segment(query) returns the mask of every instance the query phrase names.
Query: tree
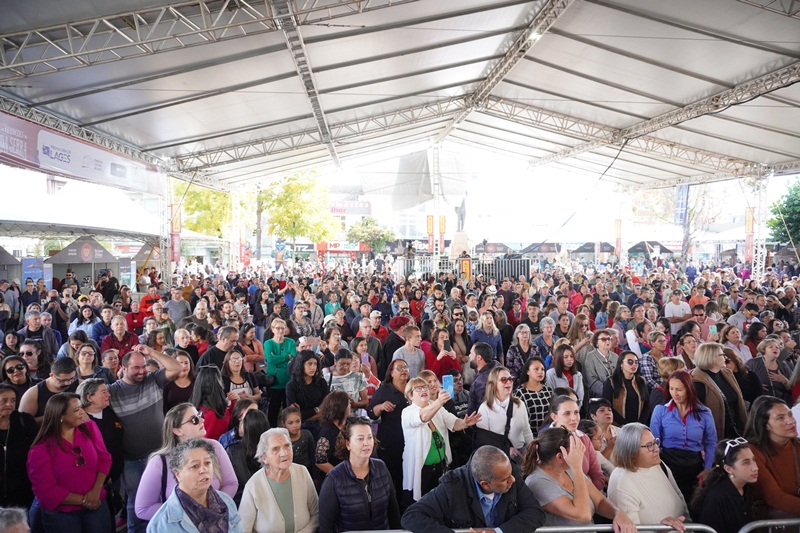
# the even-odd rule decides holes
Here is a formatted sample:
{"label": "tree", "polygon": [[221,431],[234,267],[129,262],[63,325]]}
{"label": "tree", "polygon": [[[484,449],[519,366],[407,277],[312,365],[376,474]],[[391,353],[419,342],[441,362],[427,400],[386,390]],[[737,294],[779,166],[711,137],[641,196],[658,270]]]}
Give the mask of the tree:
{"label": "tree", "polygon": [[[706,230],[711,223],[721,214],[722,203],[717,201],[715,195],[708,185],[692,185],[689,189],[689,193],[685,221],[682,227],[683,235],[680,255],[683,268],[688,262],[689,249],[700,232]],[[675,188],[666,189],[642,191],[635,196],[633,203],[634,214],[638,216],[643,214],[652,221],[674,223],[675,197]]]}
{"label": "tree", "polygon": [[346,237],[349,242],[363,242],[368,244],[373,252],[381,252],[387,243],[396,240],[395,233],[389,229],[379,225],[376,219],[372,217],[365,217],[348,228]]}
{"label": "tree", "polygon": [[314,177],[304,173],[298,173],[284,178],[263,191],[260,195],[264,209],[267,213],[266,229],[273,235],[296,242],[297,237],[306,237],[315,242],[326,241],[334,238],[338,227],[337,219],[331,215],[328,208],[329,204],[327,189],[320,187]]}
{"label": "tree", "polygon": [[179,180],[173,180],[174,200],[179,201],[185,195],[182,204],[183,224],[187,229],[207,235],[223,238],[225,229],[230,225],[231,212],[230,197],[228,193],[216,191],[205,187]]}
{"label": "tree", "polygon": [[800,235],[800,180],[793,183],[789,188],[786,194],[779,200],[772,205],[771,210],[773,217],[767,220],[767,225],[770,230],[772,239],[781,243],[787,243],[793,240],[797,245],[797,240]]}

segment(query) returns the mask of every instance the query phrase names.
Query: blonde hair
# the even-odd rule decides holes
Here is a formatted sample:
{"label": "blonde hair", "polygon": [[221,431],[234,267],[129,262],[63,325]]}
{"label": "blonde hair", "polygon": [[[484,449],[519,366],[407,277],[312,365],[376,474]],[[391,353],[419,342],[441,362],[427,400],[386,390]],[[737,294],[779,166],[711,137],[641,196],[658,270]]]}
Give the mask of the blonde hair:
{"label": "blonde hair", "polygon": [[657,364],[658,372],[661,378],[665,380],[675,371],[687,369],[685,363],[681,357],[662,357]]}

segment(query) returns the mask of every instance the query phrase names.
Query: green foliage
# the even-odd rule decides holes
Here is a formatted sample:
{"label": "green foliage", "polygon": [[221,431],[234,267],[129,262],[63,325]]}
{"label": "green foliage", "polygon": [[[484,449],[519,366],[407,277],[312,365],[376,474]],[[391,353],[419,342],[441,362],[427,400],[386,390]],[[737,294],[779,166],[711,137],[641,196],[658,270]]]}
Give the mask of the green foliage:
{"label": "green foliage", "polygon": [[295,174],[284,178],[261,192],[259,197],[267,214],[266,229],[272,235],[294,241],[297,237],[305,237],[314,242],[328,241],[335,237],[338,222],[330,213],[327,189],[320,187],[315,178],[306,174]]}
{"label": "green foliage", "polygon": [[223,238],[225,229],[230,223],[231,212],[230,197],[228,193],[216,191],[194,184],[189,187],[190,183],[179,180],[173,180],[173,186],[175,203],[179,201],[186,194],[182,204],[183,220],[183,227],[202,234]]}
{"label": "green foliage", "polygon": [[396,240],[395,233],[389,229],[379,225],[376,219],[372,217],[365,217],[354,224],[348,229],[346,238],[350,242],[364,242],[368,244],[373,252],[381,252],[387,243]]}
{"label": "green foliage", "polygon": [[[786,194],[771,207],[771,212],[773,217],[767,220],[767,225],[770,230],[772,239],[781,243],[788,243],[790,234],[796,245],[800,234],[800,179],[790,186]],[[786,230],[788,225],[789,233]]]}

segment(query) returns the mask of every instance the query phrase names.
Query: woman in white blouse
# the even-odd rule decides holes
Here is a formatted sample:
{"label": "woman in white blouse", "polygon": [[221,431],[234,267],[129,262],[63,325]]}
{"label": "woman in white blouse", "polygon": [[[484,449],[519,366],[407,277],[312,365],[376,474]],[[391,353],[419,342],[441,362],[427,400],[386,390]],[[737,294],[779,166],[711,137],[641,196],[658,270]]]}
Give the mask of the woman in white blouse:
{"label": "woman in white blouse", "polygon": [[478,414],[481,418],[475,427],[501,435],[505,432],[509,402],[513,402],[512,414],[510,428],[507,436],[511,445],[509,454],[511,458],[521,458],[525,448],[534,438],[530,426],[527,408],[519,399],[512,396],[514,380],[508,369],[502,366],[496,366],[490,373],[487,382],[484,400],[478,408]]}
{"label": "woman in white blouse", "polygon": [[401,420],[405,443],[403,454],[403,479],[404,499],[410,496],[417,502],[422,496],[437,486],[439,478],[443,475],[446,467],[452,460],[449,438],[449,431],[460,431],[475,424],[480,418],[479,413],[467,414],[463,421],[441,407],[452,398],[446,390],[439,390],[437,398],[433,399],[428,383],[422,377],[415,377],[406,383],[405,394],[411,404],[402,411]]}

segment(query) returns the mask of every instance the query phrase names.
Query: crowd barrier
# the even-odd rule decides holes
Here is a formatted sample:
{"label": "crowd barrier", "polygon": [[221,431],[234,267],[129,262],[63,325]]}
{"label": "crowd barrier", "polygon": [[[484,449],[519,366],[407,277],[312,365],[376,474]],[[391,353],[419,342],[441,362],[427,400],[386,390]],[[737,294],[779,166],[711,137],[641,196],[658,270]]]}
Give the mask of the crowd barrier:
{"label": "crowd barrier", "polygon": [[[750,533],[756,531],[767,531],[771,533],[787,533],[800,530],[800,519],[778,519],[774,520],[765,520],[752,522],[740,529],[738,533]],[[613,532],[613,525],[608,524],[597,525],[553,527],[541,527],[535,530],[536,533],[588,533],[592,532],[603,533]],[[717,533],[714,529],[703,524],[685,523],[686,531],[692,531],[706,533]],[[673,531],[671,526],[660,525],[641,525],[637,526],[638,531],[666,532]],[[469,533],[470,529],[455,529],[454,533]],[[405,530],[389,530],[389,533],[411,533]],[[351,533],[373,533],[367,531]]]}
{"label": "crowd barrier", "polygon": [[[532,260],[529,258],[481,260],[473,258],[471,262],[470,276],[472,280],[480,274],[484,277],[485,281],[492,277],[500,279],[506,277],[517,279],[522,275],[527,279],[531,277]],[[429,256],[419,256],[412,258],[397,258],[395,262],[395,270],[405,277],[413,274],[419,277],[440,274],[438,273],[453,274],[457,279],[461,272],[462,264],[458,259],[452,259],[441,257],[437,259]]]}
{"label": "crowd barrier", "polygon": [[800,531],[800,519],[774,519],[772,520],[764,520],[751,522],[739,530],[739,533],[749,533],[754,531],[774,533],[787,533]]}

